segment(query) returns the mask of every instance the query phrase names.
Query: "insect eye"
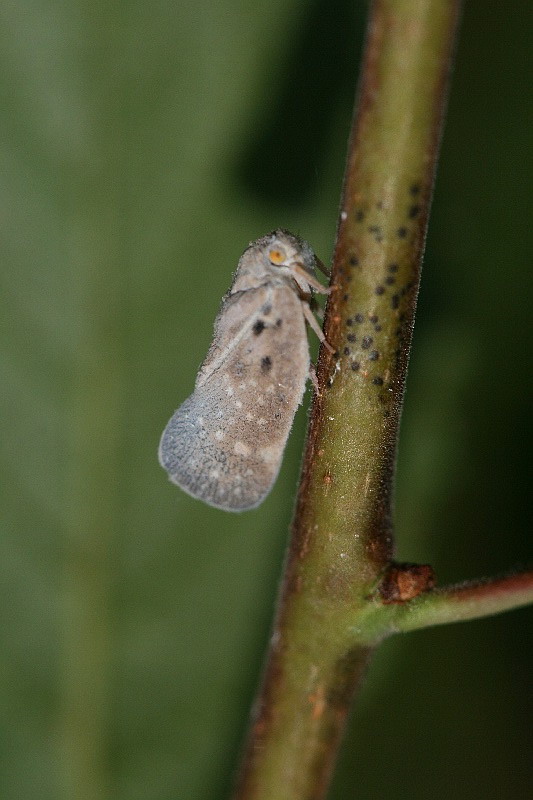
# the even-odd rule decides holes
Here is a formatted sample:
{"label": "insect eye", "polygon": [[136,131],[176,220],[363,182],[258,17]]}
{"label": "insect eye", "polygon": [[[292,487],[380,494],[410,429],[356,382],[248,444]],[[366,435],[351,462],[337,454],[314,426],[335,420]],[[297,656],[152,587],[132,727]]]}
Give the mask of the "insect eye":
{"label": "insect eye", "polygon": [[271,263],[276,265],[280,265],[284,263],[286,259],[286,253],[282,248],[276,247],[269,250],[268,256]]}

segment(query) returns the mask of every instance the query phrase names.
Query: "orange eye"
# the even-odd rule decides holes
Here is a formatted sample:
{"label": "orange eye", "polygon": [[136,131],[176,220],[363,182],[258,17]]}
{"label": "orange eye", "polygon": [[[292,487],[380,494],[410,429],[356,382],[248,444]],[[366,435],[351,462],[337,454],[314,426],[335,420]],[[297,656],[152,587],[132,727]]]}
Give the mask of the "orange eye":
{"label": "orange eye", "polygon": [[286,254],[282,249],[278,248],[274,248],[269,251],[269,259],[272,264],[280,265],[284,262],[286,258]]}

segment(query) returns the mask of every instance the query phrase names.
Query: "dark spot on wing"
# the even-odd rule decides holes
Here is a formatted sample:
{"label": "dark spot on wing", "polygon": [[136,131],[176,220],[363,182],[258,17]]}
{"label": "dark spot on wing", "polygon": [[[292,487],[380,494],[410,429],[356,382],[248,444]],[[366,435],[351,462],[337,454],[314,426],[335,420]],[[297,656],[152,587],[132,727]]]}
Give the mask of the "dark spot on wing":
{"label": "dark spot on wing", "polygon": [[253,331],[256,336],[260,335],[265,328],[265,324],[262,319],[258,319],[254,324],[253,327]]}
{"label": "dark spot on wing", "polygon": [[264,373],[268,373],[272,367],[272,361],[270,357],[271,356],[266,356],[261,359],[261,371]]}

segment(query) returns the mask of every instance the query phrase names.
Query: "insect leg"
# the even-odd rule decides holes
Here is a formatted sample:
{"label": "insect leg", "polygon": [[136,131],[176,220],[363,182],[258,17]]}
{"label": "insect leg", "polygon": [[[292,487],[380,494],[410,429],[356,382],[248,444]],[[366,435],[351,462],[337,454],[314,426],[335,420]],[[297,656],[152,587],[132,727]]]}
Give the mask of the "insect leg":
{"label": "insect leg", "polygon": [[321,272],[327,277],[329,278],[331,277],[331,273],[330,271],[319,258],[315,256],[315,261],[316,265]]}
{"label": "insect leg", "polygon": [[318,337],[320,342],[333,354],[335,351],[333,347],[327,341],[322,330],[321,329],[310,308],[308,302],[302,299],[301,303],[304,316],[309,325]]}
{"label": "insect leg", "polygon": [[316,278],[309,274],[301,264],[296,262],[291,264],[292,271],[304,278],[307,284],[318,293],[326,295],[330,294],[332,287],[324,287]]}

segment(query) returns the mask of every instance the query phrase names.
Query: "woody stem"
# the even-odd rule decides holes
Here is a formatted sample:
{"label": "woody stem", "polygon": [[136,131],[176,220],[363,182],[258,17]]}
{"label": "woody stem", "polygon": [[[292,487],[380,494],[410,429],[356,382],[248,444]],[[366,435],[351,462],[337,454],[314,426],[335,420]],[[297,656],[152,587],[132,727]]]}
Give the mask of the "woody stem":
{"label": "woody stem", "polygon": [[376,0],[371,7],[356,117],[350,139],[332,279],[333,290],[327,304],[325,335],[336,350],[334,355],[322,346],[318,366],[319,391],[313,403],[298,499],[282,589],[262,690],[258,700],[236,795],[236,800],[319,800],[325,796],[340,743],[349,706],[378,635],[371,641],[363,631],[372,592],[392,555],[391,500],[397,437],[425,237],[458,12],[457,0]]}

